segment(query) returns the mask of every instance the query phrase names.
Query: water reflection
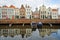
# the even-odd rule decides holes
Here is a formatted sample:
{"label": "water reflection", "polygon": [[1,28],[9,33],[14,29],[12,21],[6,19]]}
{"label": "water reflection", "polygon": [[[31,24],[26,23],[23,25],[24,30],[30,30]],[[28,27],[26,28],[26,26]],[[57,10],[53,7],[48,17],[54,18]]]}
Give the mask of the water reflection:
{"label": "water reflection", "polygon": [[32,29],[0,29],[0,36],[4,35],[2,36],[6,37],[9,36],[14,37],[16,35],[21,35],[23,38],[26,37],[30,36],[32,32]]}
{"label": "water reflection", "polygon": [[[33,29],[29,28],[30,29],[26,28],[27,29],[22,28],[24,29],[0,29],[0,40],[53,40],[51,39],[55,40],[59,40],[60,38],[59,29],[35,29],[37,30]],[[59,35],[59,36],[58,37],[58,35]]]}
{"label": "water reflection", "polygon": [[37,29],[39,30],[39,34],[41,37],[50,36],[51,33],[57,33],[58,29]]}

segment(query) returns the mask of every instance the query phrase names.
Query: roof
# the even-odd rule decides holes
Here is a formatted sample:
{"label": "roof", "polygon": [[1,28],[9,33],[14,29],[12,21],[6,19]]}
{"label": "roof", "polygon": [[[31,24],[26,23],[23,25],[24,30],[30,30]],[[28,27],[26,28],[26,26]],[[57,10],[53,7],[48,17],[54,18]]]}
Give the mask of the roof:
{"label": "roof", "polygon": [[28,5],[26,5],[26,8],[30,8],[30,6]]}
{"label": "roof", "polygon": [[48,9],[51,9],[51,7],[48,7]]}
{"label": "roof", "polygon": [[14,5],[10,5],[10,8],[15,8],[15,6]]}
{"label": "roof", "polygon": [[8,8],[8,7],[9,6],[5,5],[1,7]]}
{"label": "roof", "polygon": [[42,6],[43,7],[45,7],[44,3]]}
{"label": "roof", "polygon": [[60,15],[57,16],[60,17]]}
{"label": "roof", "polygon": [[22,4],[20,9],[25,9],[24,4],[23,6]]}
{"label": "roof", "polygon": [[30,6],[27,7],[30,8]]}
{"label": "roof", "polygon": [[1,5],[0,7],[1,9]]}
{"label": "roof", "polygon": [[58,11],[58,9],[52,9],[52,11]]}

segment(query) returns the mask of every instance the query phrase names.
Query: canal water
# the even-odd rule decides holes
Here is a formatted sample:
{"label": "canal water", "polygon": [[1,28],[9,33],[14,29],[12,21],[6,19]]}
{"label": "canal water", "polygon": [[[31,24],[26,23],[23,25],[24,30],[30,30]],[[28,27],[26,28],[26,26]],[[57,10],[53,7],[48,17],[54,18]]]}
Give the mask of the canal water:
{"label": "canal water", "polygon": [[[45,28],[39,29],[35,28],[37,29],[33,28],[16,28],[10,29],[12,28],[8,29],[10,28],[6,29],[1,28],[3,29],[1,29],[0,27],[0,40],[60,40],[60,29],[54,29],[50,28],[52,29],[47,28],[43,29]],[[56,27],[57,27],[57,26],[56,25]]]}

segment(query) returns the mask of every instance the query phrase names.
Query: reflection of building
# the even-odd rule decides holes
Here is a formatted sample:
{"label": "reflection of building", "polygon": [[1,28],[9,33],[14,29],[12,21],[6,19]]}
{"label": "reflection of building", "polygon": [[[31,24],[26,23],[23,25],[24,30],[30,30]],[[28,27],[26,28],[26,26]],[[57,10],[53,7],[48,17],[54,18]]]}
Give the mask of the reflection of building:
{"label": "reflection of building", "polygon": [[2,32],[0,28],[0,37],[2,34]]}
{"label": "reflection of building", "polygon": [[6,37],[9,36],[14,37],[16,35],[20,34],[20,29],[1,29],[0,31],[0,35],[2,35]]}
{"label": "reflection of building", "polygon": [[58,19],[58,9],[52,9],[52,19]]}
{"label": "reflection of building", "polygon": [[8,35],[8,29],[2,29],[2,36],[3,34],[6,38]]}
{"label": "reflection of building", "polygon": [[12,37],[16,35],[20,34],[20,29],[8,29],[9,31],[8,30],[8,35]]}
{"label": "reflection of building", "polygon": [[20,29],[14,29],[14,31],[15,35],[19,35],[20,33]]}
{"label": "reflection of building", "polygon": [[53,33],[56,33],[57,31],[57,29],[51,29],[52,34]]}
{"label": "reflection of building", "polygon": [[13,36],[17,35],[21,34],[23,38],[30,37],[32,32],[32,29],[0,29],[0,36],[2,36],[2,35],[6,37],[8,36],[15,37]]}
{"label": "reflection of building", "polygon": [[52,33],[57,33],[57,28],[56,30],[52,29],[39,29],[39,34],[41,37],[45,37],[47,34],[48,36]]}
{"label": "reflection of building", "polygon": [[26,29],[26,37],[28,37],[32,35],[31,32],[32,34],[32,29]]}
{"label": "reflection of building", "polygon": [[39,29],[39,35],[43,37],[47,35],[48,33],[50,36],[50,30],[47,31],[47,29]]}
{"label": "reflection of building", "polygon": [[20,33],[24,39],[24,37],[28,37],[31,36],[32,30],[33,29],[20,29]]}
{"label": "reflection of building", "polygon": [[22,4],[20,10],[20,18],[25,18],[26,12],[25,8]]}
{"label": "reflection of building", "polygon": [[20,29],[20,34],[26,34],[26,29]]}
{"label": "reflection of building", "polygon": [[26,4],[25,10],[26,8],[26,16],[25,14],[26,19],[31,19],[32,18],[32,14],[31,7],[27,5]]}
{"label": "reflection of building", "polygon": [[36,19],[39,19],[40,17],[40,15],[37,7],[36,9],[32,14],[33,16],[32,17]]}
{"label": "reflection of building", "polygon": [[14,30],[15,29],[7,29],[9,30],[8,35],[9,33],[9,36],[13,37],[15,35]]}

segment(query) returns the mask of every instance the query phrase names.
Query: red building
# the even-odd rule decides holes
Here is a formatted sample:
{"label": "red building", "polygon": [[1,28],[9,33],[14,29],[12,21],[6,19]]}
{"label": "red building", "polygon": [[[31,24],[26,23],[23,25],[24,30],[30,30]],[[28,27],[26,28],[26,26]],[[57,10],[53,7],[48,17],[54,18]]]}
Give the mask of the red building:
{"label": "red building", "polygon": [[22,4],[21,6],[20,11],[20,18],[25,18],[25,14],[26,12],[25,8]]}
{"label": "red building", "polygon": [[40,15],[38,9],[36,7],[36,10],[31,14],[33,15],[32,18],[37,19],[41,18],[40,17]]}

